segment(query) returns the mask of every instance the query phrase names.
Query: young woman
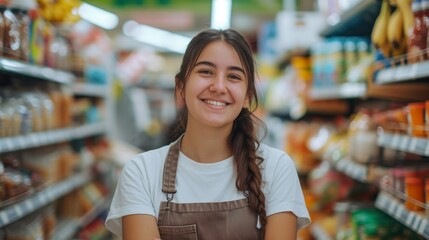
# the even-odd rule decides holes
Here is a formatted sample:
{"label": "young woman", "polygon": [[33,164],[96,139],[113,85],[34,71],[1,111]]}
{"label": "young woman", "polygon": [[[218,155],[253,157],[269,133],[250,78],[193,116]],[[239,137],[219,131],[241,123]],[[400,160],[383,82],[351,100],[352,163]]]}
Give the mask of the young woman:
{"label": "young woman", "polygon": [[258,106],[255,83],[255,70],[252,52],[245,38],[239,32],[230,29],[202,31],[192,39],[184,55],[180,71],[176,76],[176,96],[183,101],[185,106],[184,133],[175,141],[167,146],[139,154],[124,165],[106,222],[107,228],[124,239],[161,239],[165,240],[174,239],[296,239],[297,230],[309,224],[310,220],[294,164],[288,155],[281,151],[260,143],[256,137],[257,119],[251,112]]}

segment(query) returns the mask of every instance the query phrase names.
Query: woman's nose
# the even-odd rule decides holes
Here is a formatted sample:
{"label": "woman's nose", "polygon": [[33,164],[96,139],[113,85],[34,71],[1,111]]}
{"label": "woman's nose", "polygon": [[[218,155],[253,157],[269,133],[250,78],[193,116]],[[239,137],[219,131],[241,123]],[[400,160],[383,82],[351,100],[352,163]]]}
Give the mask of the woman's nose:
{"label": "woman's nose", "polygon": [[226,78],[222,75],[218,75],[214,78],[212,86],[210,88],[211,91],[222,92],[220,93],[226,92]]}

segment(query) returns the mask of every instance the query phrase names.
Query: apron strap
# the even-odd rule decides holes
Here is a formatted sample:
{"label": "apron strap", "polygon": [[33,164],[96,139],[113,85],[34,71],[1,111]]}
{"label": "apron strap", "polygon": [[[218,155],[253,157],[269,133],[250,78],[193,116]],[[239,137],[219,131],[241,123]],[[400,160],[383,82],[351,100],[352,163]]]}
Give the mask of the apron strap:
{"label": "apron strap", "polygon": [[176,193],[175,182],[176,184],[176,175],[178,163],[179,154],[180,148],[180,144],[182,137],[182,136],[171,145],[167,154],[164,166],[163,175],[163,182],[162,191],[167,194],[168,197],[171,193],[171,198],[174,193]]}

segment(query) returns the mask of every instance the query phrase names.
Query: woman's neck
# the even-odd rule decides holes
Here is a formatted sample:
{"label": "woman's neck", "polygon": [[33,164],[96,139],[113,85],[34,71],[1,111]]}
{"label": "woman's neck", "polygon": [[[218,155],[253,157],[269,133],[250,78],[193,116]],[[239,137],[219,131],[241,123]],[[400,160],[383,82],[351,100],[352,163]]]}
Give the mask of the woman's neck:
{"label": "woman's neck", "polygon": [[222,129],[202,129],[196,130],[188,128],[185,133],[182,139],[181,144],[181,152],[191,159],[198,162],[205,163],[209,163],[218,162],[223,160],[231,156],[232,154],[230,147],[228,144],[228,138],[230,130],[226,131]]}

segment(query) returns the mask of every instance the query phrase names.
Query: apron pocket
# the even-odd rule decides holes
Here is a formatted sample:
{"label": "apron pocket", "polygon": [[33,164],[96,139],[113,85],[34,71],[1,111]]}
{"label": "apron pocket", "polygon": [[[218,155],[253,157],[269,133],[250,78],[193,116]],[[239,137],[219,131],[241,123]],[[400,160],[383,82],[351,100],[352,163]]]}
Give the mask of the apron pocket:
{"label": "apron pocket", "polygon": [[197,234],[197,229],[196,224],[192,224],[190,225],[169,226],[160,226],[158,227],[161,237],[162,240],[196,240],[198,239]]}

